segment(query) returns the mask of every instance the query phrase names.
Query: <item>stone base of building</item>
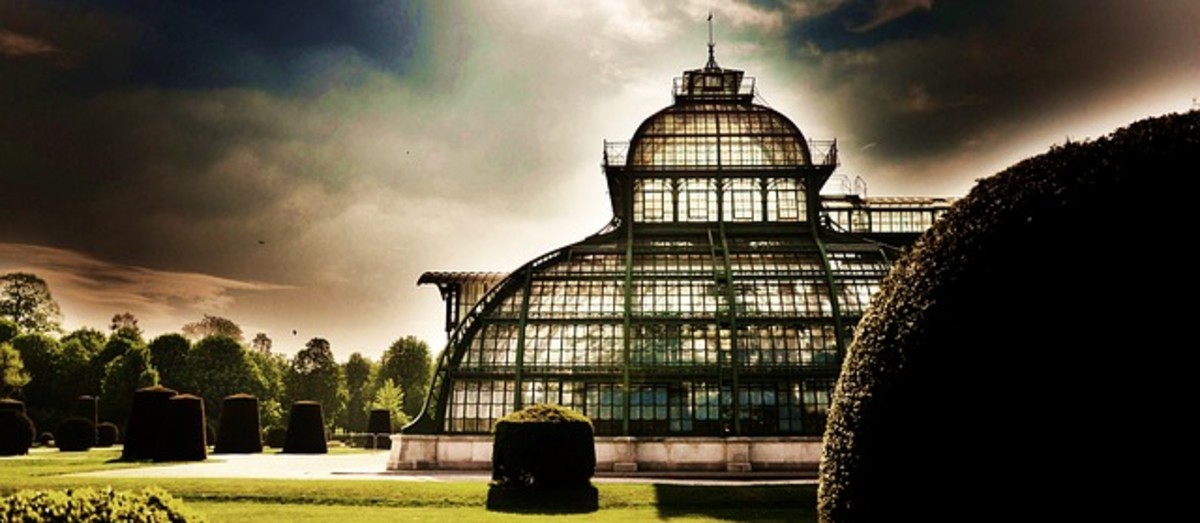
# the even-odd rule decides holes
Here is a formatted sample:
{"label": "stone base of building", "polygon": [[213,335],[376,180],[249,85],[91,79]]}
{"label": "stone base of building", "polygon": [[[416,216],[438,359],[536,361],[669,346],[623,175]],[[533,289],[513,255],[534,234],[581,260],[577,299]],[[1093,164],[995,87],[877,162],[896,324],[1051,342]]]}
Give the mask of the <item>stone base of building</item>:
{"label": "stone base of building", "polygon": [[[759,472],[816,472],[821,456],[822,438],[816,437],[595,437],[597,473],[692,472],[748,473]],[[392,446],[387,466],[388,470],[491,470],[492,439],[491,435],[415,435],[397,434],[392,436]]]}

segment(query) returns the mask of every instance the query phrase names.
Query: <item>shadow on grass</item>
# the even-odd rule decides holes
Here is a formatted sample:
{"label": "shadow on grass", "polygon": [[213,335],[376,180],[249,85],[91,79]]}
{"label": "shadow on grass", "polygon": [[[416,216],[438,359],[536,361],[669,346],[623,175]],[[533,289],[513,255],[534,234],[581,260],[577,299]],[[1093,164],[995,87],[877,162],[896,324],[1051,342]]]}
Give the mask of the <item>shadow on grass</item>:
{"label": "shadow on grass", "polygon": [[816,521],[816,487],[812,485],[776,485],[718,486],[655,484],[656,508],[661,519],[691,516],[699,516],[732,521],[760,521],[764,520],[795,521]]}
{"label": "shadow on grass", "polygon": [[497,512],[532,514],[578,514],[595,512],[599,509],[598,490],[590,484],[582,487],[562,488],[536,488],[495,485],[490,486],[487,498],[487,510]]}

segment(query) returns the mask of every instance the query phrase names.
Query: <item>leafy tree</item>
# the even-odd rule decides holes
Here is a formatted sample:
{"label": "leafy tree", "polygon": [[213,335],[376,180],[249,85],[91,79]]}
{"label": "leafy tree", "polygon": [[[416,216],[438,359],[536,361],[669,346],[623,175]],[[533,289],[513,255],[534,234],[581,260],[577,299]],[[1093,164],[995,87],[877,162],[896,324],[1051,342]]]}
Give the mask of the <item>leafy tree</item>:
{"label": "leafy tree", "polygon": [[152,357],[148,347],[136,343],[124,354],[114,359],[108,364],[103,378],[99,406],[101,415],[103,419],[122,425],[127,421],[134,393],[139,388],[157,385],[160,377],[152,364]]}
{"label": "leafy tree", "polygon": [[130,312],[125,312],[114,315],[110,323],[110,330],[117,336],[123,336],[131,339],[142,340],[142,331],[138,325],[138,319]]}
{"label": "leafy tree", "polygon": [[56,401],[58,384],[61,380],[58,372],[62,355],[61,347],[56,339],[43,334],[23,334],[12,339],[10,343],[18,352],[31,381],[21,390],[30,415],[38,427],[56,426],[65,416],[70,405],[63,405]]}
{"label": "leafy tree", "polygon": [[359,432],[367,429],[368,404],[373,395],[371,384],[373,365],[372,361],[355,351],[341,368],[345,380],[347,393],[347,406],[345,410],[345,418],[342,424],[349,430],[353,432]]}
{"label": "leafy tree", "polygon": [[6,342],[0,342],[0,398],[14,397],[30,380],[30,376],[25,371],[19,352]]}
{"label": "leafy tree", "polygon": [[48,286],[44,280],[33,274],[17,272],[0,276],[0,317],[5,317],[16,323],[23,332],[34,333],[59,332],[62,314],[57,302],[53,299]]}
{"label": "leafy tree", "polygon": [[153,365],[158,370],[161,383],[170,388],[178,388],[184,385],[186,357],[191,347],[190,341],[179,333],[168,333],[156,337],[149,345]]}
{"label": "leafy tree", "polygon": [[182,328],[183,334],[192,339],[200,339],[212,336],[222,336],[230,338],[236,342],[240,343],[243,339],[242,329],[233,321],[223,317],[205,314],[200,321],[185,324]]}
{"label": "leafy tree", "polygon": [[20,330],[17,324],[8,318],[0,317],[0,343],[8,342],[20,334]]}
{"label": "leafy tree", "polygon": [[100,352],[93,356],[89,364],[90,374],[87,393],[95,395],[100,393],[103,379],[107,372],[108,365],[117,358],[125,354],[134,347],[142,344],[141,340],[134,340],[121,336],[112,336],[106,342]]}
{"label": "leafy tree", "polygon": [[390,379],[385,379],[378,388],[368,409],[386,409],[390,411],[392,430],[394,432],[410,422],[410,418],[402,409],[404,402],[404,391],[399,387]]}
{"label": "leafy tree", "polygon": [[327,340],[320,338],[313,338],[306,345],[292,360],[285,381],[289,404],[296,401],[309,400],[320,402],[326,413],[326,422],[331,425],[337,420],[340,410],[344,408],[346,394],[339,369]]}
{"label": "leafy tree", "polygon": [[92,355],[99,353],[102,349],[107,341],[107,336],[102,332],[96,329],[89,327],[82,327],[67,334],[60,339],[60,343],[64,346],[73,340],[77,341],[85,351]]}
{"label": "leafy tree", "polygon": [[72,405],[77,397],[85,394],[96,395],[99,391],[98,383],[93,383],[92,361],[101,349],[102,345],[90,345],[91,340],[79,337],[64,337],[60,343],[61,349],[57,370],[57,378],[58,382],[52,400],[58,405]]}
{"label": "leafy tree", "polygon": [[185,361],[186,370],[183,390],[204,398],[206,411],[210,419],[219,420],[222,400],[225,396],[238,393],[260,394],[266,387],[262,373],[243,346],[235,340],[226,336],[209,336],[198,342],[187,354]]}
{"label": "leafy tree", "polygon": [[420,410],[429,382],[432,362],[427,344],[413,336],[405,336],[392,344],[383,355],[380,371],[376,379],[377,385],[381,385],[385,380],[391,379],[401,387],[405,396],[404,412],[414,417]]}
{"label": "leafy tree", "polygon": [[260,332],[255,335],[255,336],[251,343],[252,348],[257,352],[270,353],[273,343],[272,339],[264,333]]}

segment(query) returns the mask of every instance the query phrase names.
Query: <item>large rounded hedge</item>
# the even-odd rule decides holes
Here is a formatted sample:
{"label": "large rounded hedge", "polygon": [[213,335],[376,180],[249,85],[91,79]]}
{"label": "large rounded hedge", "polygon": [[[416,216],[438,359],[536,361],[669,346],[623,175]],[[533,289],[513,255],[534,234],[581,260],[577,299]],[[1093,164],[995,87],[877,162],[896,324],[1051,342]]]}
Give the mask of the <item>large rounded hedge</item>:
{"label": "large rounded hedge", "polygon": [[843,366],[827,425],[819,495],[820,518],[826,522],[1067,519],[1158,519],[1144,514],[1131,518],[1114,514],[1154,508],[1157,470],[1171,460],[1155,437],[1164,421],[1182,416],[1180,396],[1165,391],[1164,354],[1186,343],[1167,339],[1176,329],[1163,321],[1162,286],[1173,285],[1157,249],[1179,226],[1169,209],[1154,215],[1155,203],[1139,198],[1153,182],[1191,179],[1200,169],[1200,112],[1141,121],[1095,142],[1062,145],[982,181],[941,220],[896,265],[860,326]]}
{"label": "large rounded hedge", "polygon": [[156,447],[154,461],[203,461],[207,458],[206,423],[204,403],[202,398],[188,394],[180,394],[167,399],[163,412],[163,426],[159,435],[160,439]]}
{"label": "large rounded hedge", "polygon": [[284,446],[282,452],[287,453],[318,454],[327,453],[327,447],[322,407],[320,403],[312,401],[297,401],[291,408]]}
{"label": "large rounded hedge", "polygon": [[281,449],[285,446],[287,430],[285,428],[273,426],[268,428],[265,432],[264,439],[266,445],[271,448],[277,449]]}
{"label": "large rounded hedge", "polygon": [[257,453],[262,451],[262,435],[258,400],[255,396],[247,394],[235,394],[223,398],[221,416],[216,444],[213,453]]}
{"label": "large rounded hedge", "polygon": [[492,460],[494,481],[502,485],[513,486],[566,488],[587,486],[595,471],[596,460],[592,422],[588,418],[568,408],[556,405],[539,404],[530,406],[501,418],[496,424]]}
{"label": "large rounded hedge", "polygon": [[36,428],[33,421],[22,411],[10,409],[0,409],[0,456],[26,455],[36,436]]}
{"label": "large rounded hedge", "polygon": [[164,413],[167,401],[178,393],[174,390],[159,386],[141,388],[135,392],[125,433],[124,445],[121,459],[127,461],[145,460],[154,459],[165,417]]}
{"label": "large rounded hedge", "polygon": [[91,420],[79,417],[70,417],[60,424],[55,435],[55,442],[60,451],[74,452],[88,450],[94,445],[96,438],[96,429]]}

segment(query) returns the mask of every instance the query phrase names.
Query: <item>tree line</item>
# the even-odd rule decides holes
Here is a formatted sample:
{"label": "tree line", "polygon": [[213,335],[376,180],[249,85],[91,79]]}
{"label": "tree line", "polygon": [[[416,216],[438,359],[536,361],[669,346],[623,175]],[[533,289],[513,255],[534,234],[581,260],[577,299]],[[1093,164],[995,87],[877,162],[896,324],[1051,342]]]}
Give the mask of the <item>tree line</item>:
{"label": "tree line", "polygon": [[250,393],[258,397],[263,428],[284,426],[286,407],[295,401],[312,400],[322,403],[330,430],[365,432],[369,409],[390,409],[396,426],[404,424],[420,410],[431,373],[429,346],[413,336],[403,336],[390,345],[378,363],[356,351],[344,362],[336,361],[329,341],[315,336],[292,359],[271,351],[272,343],[267,334],[259,333],[246,345],[241,328],[230,319],[209,315],[181,327],[180,332],[165,333],[148,340],[130,312],[115,314],[106,333],[88,326],[63,334],[60,310],[43,279],[29,273],[11,273],[0,277],[0,396],[24,400],[29,415],[39,427],[54,427],[70,416],[77,397],[84,395],[98,396],[101,419],[124,425],[135,389],[158,385],[203,397],[209,420],[220,420],[221,398],[234,393]]}

